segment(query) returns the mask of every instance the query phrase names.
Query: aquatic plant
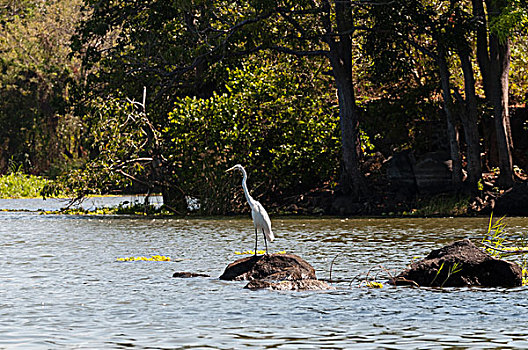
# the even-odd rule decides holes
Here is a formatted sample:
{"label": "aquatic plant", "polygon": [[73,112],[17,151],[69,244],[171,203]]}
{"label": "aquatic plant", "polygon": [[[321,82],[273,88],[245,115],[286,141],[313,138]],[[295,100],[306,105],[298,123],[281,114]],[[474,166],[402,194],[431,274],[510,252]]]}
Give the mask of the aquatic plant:
{"label": "aquatic plant", "polygon": [[103,208],[98,208],[91,210],[86,209],[82,208],[65,208],[58,210],[49,210],[40,212],[41,215],[109,215],[116,214],[116,209],[108,207],[101,207]]}
{"label": "aquatic plant", "polygon": [[116,261],[124,262],[137,261],[159,261],[166,262],[171,261],[171,258],[167,256],[157,255],[153,255],[149,257],[144,256],[140,256],[136,257],[132,256],[133,257],[116,258]]}
{"label": "aquatic plant", "polygon": [[135,215],[146,216],[148,215],[153,216],[174,215],[173,213],[165,209],[163,206],[159,207],[152,205],[146,205],[140,203],[128,204],[121,203],[117,206],[111,207],[99,207],[94,209],[74,208],[63,208],[59,210],[42,211],[41,214],[50,215],[48,214],[73,215]]}
{"label": "aquatic plant", "polygon": [[503,220],[505,217],[504,215],[493,223],[493,213],[491,213],[489,221],[488,228],[487,232],[485,236],[482,240],[482,244],[486,247],[487,252],[491,255],[498,258],[502,258],[501,250],[507,249],[504,245],[506,239],[504,229],[506,225]]}
{"label": "aquatic plant", "polygon": [[[365,277],[361,277],[355,276],[350,282],[350,287],[355,279],[359,280],[359,284],[358,287],[365,287],[370,288],[379,289],[383,288],[383,283],[378,281],[378,276],[380,272],[384,272],[391,281],[394,280],[392,273],[383,266],[379,265],[373,267],[369,269]],[[371,278],[370,276],[372,272],[377,269],[379,269],[377,273]]]}
{"label": "aquatic plant", "polygon": [[380,282],[372,281],[368,281],[370,282],[367,282],[366,286],[369,288],[379,288],[379,289],[383,288],[383,284]]}
{"label": "aquatic plant", "polygon": [[505,216],[503,216],[494,222],[493,221],[493,213],[491,213],[488,225],[488,229],[486,234],[482,239],[481,243],[489,254],[500,259],[511,256],[516,256],[517,258],[513,260],[521,267],[522,273],[523,285],[528,285],[528,238],[525,232],[516,241],[508,240],[505,230],[506,224],[504,220]]}

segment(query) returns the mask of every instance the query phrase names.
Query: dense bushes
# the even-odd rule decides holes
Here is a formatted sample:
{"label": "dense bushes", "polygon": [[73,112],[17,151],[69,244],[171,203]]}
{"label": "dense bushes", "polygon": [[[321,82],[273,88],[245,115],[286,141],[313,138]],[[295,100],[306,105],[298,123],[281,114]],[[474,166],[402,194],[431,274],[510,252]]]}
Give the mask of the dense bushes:
{"label": "dense bushes", "polygon": [[24,174],[20,170],[15,172],[12,172],[6,175],[0,176],[0,198],[27,198],[38,197],[41,191],[48,182],[49,181],[37,176]]}
{"label": "dense bushes", "polygon": [[205,213],[226,212],[233,198],[232,185],[239,186],[240,178],[230,181],[224,173],[227,168],[237,163],[244,165],[249,173],[249,183],[254,196],[258,199],[280,201],[285,196],[301,193],[335,178],[339,161],[340,143],[337,112],[327,89],[323,89],[324,80],[315,79],[309,83],[292,78],[286,66],[269,62],[260,66],[249,64],[230,71],[225,93],[202,99],[187,97],[177,101],[174,109],[169,115],[169,124],[164,133],[169,145],[169,159],[173,166],[177,180],[184,192],[201,200],[202,209]]}

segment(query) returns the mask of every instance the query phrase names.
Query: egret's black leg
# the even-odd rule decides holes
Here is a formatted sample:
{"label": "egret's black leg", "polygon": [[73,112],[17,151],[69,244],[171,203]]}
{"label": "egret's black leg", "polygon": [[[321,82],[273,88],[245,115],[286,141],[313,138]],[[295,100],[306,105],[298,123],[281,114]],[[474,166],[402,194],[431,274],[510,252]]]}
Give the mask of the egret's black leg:
{"label": "egret's black leg", "polygon": [[264,238],[266,253],[264,254],[268,255],[268,251],[267,242],[266,236],[264,232],[264,230],[262,230],[262,231]]}
{"label": "egret's black leg", "polygon": [[255,230],[255,238],[256,236],[255,243],[255,247],[254,254],[256,257],[257,253],[257,248],[258,232],[256,227]]}

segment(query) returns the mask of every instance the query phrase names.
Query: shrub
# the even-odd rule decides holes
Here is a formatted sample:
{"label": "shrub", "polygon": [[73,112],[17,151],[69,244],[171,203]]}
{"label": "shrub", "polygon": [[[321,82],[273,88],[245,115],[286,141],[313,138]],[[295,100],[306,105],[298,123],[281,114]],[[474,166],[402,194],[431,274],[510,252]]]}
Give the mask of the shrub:
{"label": "shrub", "polygon": [[184,98],[178,100],[173,111],[169,115],[169,125],[164,131],[170,146],[170,161],[175,169],[174,175],[185,193],[200,200],[202,211],[207,214],[228,212],[233,206],[233,194],[242,195],[240,191],[235,191],[233,186],[240,186],[240,178],[229,180],[224,170],[237,163],[244,165],[249,175],[248,184],[254,197],[261,200],[279,202],[286,196],[291,196],[321,185],[326,181],[335,178],[340,156],[340,142],[337,111],[323,79],[309,85],[293,78],[291,73],[277,62],[257,66],[250,64],[230,71],[225,94],[215,94],[208,99]]}

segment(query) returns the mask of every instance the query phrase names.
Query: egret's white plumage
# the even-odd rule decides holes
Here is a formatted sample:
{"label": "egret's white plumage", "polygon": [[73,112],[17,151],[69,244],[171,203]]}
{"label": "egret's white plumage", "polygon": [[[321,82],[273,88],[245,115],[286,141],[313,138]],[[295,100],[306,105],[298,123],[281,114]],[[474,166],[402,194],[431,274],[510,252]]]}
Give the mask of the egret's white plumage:
{"label": "egret's white plumage", "polygon": [[257,248],[258,230],[262,230],[265,239],[266,251],[267,255],[267,241],[273,242],[274,238],[274,235],[271,228],[271,221],[268,214],[263,206],[259,202],[252,198],[248,191],[247,184],[247,174],[244,168],[239,163],[226,171],[238,170],[242,173],[243,177],[242,181],[242,185],[246,199],[250,207],[255,230],[256,237],[255,244],[255,254],[256,256]]}

